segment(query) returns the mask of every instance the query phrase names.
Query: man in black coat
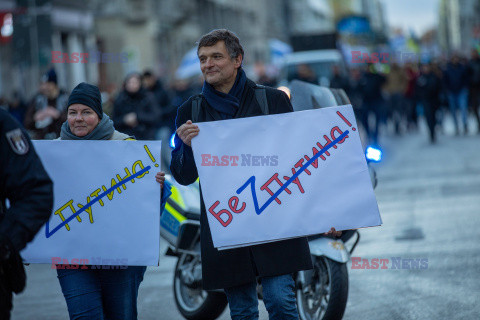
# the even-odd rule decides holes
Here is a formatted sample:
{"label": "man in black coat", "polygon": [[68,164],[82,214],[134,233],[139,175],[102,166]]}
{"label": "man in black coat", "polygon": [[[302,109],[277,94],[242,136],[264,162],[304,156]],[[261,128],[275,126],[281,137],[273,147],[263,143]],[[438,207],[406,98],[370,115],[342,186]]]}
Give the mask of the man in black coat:
{"label": "man in black coat", "polygon": [[450,62],[447,66],[447,68],[444,74],[444,80],[448,95],[449,105],[454,121],[457,135],[460,133],[459,127],[459,123],[457,120],[457,110],[460,110],[464,129],[464,134],[468,134],[468,99],[469,71],[457,55],[453,55]]}
{"label": "man in black coat", "polygon": [[[386,81],[386,77],[376,71],[372,64],[369,64],[361,80],[361,88],[363,95],[363,106],[367,114],[364,123],[365,124],[368,137],[374,145],[378,145],[379,128],[381,120],[386,118],[384,108],[384,100],[382,94],[382,87]],[[368,116],[371,112],[375,115],[375,124],[373,128],[369,125]]]}
{"label": "man in black coat", "polygon": [[[19,252],[31,241],[40,228],[50,217],[53,205],[53,185],[34,149],[25,131],[15,119],[5,111],[0,108],[0,241],[0,319],[9,319],[11,307],[12,292],[20,293],[25,285],[25,273]],[[7,198],[10,204],[9,208],[5,207]]]}
{"label": "man in black coat", "polygon": [[441,87],[441,81],[433,71],[430,64],[425,64],[421,66],[421,74],[417,79],[416,88],[417,100],[423,105],[425,118],[429,129],[430,139],[431,144],[436,142],[436,134],[435,130],[436,122],[436,113],[438,109],[439,105],[439,99]]}
{"label": "man in black coat", "polygon": [[[203,289],[208,290],[224,288],[229,302],[232,319],[258,319],[258,303],[256,291],[256,278],[260,276],[263,287],[264,302],[271,318],[277,319],[298,319],[295,297],[295,286],[292,273],[312,268],[312,264],[307,239],[300,238],[241,248],[219,251],[213,245],[204,202],[202,197],[201,206],[201,248]],[[241,67],[243,56],[243,50],[237,37],[230,31],[222,29],[212,31],[200,39],[197,51],[205,81],[202,91],[201,106],[197,118],[199,122],[258,116],[263,114],[260,106],[255,97],[255,83],[247,78]],[[185,185],[193,183],[198,177],[190,140],[199,133],[198,126],[192,123],[192,102],[193,96],[179,108],[176,121],[177,133],[175,137],[175,148],[172,152],[171,172],[179,183]],[[266,94],[270,115],[294,111],[288,98],[282,91],[266,87]]]}
{"label": "man in black coat", "polygon": [[152,93],[155,98],[157,105],[159,109],[159,116],[160,118],[157,125],[158,129],[164,128],[166,127],[170,129],[170,133],[167,138],[170,138],[171,134],[174,130],[174,125],[176,113],[176,107],[171,105],[169,95],[163,84],[159,78],[150,70],[146,70],[143,74],[142,80],[145,88],[148,92]]}

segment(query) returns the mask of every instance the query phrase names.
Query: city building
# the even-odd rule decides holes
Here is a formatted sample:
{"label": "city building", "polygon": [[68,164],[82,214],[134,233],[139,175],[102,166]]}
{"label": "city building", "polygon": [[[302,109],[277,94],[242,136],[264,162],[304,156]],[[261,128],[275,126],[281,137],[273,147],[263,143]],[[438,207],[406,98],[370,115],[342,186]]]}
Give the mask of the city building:
{"label": "city building", "polygon": [[[15,90],[26,96],[31,96],[37,89],[42,75],[49,69],[53,67],[57,74],[59,87],[70,91],[78,83],[82,81],[97,82],[97,71],[94,65],[85,63],[71,63],[72,53],[85,53],[96,49],[93,14],[84,8],[90,3],[78,3],[70,1],[23,0],[11,1],[1,0],[0,9],[4,24],[6,17],[10,17],[13,21],[8,39],[0,43],[0,91],[7,97]],[[58,59],[52,59],[56,51]],[[62,63],[58,61],[71,61]],[[67,54],[68,58],[63,55]]]}
{"label": "city building", "polygon": [[443,51],[450,53],[456,52],[461,53],[468,53],[472,48],[480,46],[480,0],[441,0],[439,14],[439,43]]}

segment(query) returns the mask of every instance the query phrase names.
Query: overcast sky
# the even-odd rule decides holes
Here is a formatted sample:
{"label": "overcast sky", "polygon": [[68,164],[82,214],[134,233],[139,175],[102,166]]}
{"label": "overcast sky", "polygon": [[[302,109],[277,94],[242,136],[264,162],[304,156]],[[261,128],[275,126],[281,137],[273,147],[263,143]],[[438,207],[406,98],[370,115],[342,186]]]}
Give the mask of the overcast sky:
{"label": "overcast sky", "polygon": [[401,27],[406,31],[413,29],[419,37],[421,35],[427,30],[437,25],[439,12],[438,8],[440,0],[382,0],[386,17],[387,24],[392,27]]}

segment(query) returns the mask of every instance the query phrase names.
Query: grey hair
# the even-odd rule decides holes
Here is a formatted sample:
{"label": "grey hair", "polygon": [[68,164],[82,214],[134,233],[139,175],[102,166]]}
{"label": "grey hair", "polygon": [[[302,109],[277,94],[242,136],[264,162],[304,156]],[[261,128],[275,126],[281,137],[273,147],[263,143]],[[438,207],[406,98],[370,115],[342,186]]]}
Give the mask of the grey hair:
{"label": "grey hair", "polygon": [[216,29],[202,36],[198,42],[197,51],[197,55],[201,47],[207,47],[215,45],[219,41],[224,41],[227,51],[229,55],[232,59],[237,58],[239,54],[244,58],[244,51],[242,46],[241,46],[239,38],[232,32],[226,29]]}

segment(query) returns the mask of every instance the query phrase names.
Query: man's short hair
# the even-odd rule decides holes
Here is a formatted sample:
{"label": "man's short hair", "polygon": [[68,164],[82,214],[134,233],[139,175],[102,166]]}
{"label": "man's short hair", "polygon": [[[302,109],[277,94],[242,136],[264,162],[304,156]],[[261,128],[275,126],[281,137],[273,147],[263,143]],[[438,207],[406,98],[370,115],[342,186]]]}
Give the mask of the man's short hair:
{"label": "man's short hair", "polygon": [[146,69],[143,73],[143,77],[150,77],[154,76],[154,74],[152,70],[148,69]]}
{"label": "man's short hair", "polygon": [[202,38],[198,41],[197,56],[201,47],[206,47],[213,46],[220,41],[224,41],[227,51],[232,59],[237,58],[239,54],[244,58],[244,51],[242,46],[241,46],[239,38],[232,32],[226,29],[216,29],[201,37]]}

